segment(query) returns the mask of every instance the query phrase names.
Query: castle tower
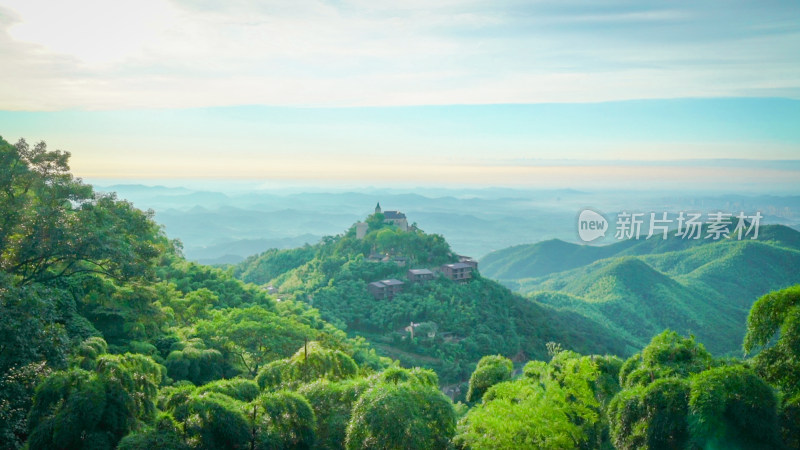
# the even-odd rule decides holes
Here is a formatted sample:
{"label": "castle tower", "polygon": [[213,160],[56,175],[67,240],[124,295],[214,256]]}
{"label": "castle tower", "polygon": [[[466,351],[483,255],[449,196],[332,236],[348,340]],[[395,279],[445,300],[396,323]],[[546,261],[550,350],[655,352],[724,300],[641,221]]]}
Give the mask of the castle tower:
{"label": "castle tower", "polygon": [[382,210],[380,206],[379,202],[378,202],[375,208],[375,214],[381,214],[382,212]]}

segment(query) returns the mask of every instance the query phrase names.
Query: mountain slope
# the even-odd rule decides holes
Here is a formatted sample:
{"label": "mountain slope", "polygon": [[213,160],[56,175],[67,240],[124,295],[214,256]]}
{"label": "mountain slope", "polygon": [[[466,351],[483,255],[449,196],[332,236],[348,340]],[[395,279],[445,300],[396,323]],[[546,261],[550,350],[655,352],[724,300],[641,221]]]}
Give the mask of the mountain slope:
{"label": "mountain slope", "polygon": [[[440,277],[426,283],[405,285],[404,291],[389,300],[376,300],[366,288],[370,282],[390,278],[405,279],[408,268],[428,268],[436,271],[441,264],[458,261],[446,241],[440,235],[428,235],[418,230],[403,232],[379,222],[371,221],[369,233],[362,239],[356,239],[354,227],[342,235],[326,239],[312,248],[315,254],[309,259],[307,250],[267,252],[233,268],[233,273],[240,277],[275,286],[282,297],[304,301],[319,309],[323,318],[345,329],[352,336],[363,336],[385,354],[409,365],[421,365],[436,369],[445,384],[464,381],[482,356],[499,353],[521,361],[532,357],[546,358],[546,342],[559,342],[566,348],[589,353],[630,354],[634,349],[634,339],[622,336],[608,326],[577,312],[523,298],[495,282],[476,274],[470,282],[462,284]],[[404,257],[409,263],[400,267],[393,262],[373,262],[368,257],[375,254]],[[411,336],[405,329],[412,322],[423,326],[428,331]],[[277,274],[277,267],[284,267],[283,273]]]}
{"label": "mountain slope", "polygon": [[530,244],[515,246],[493,252],[481,259],[482,272],[489,277],[500,280],[513,280],[539,277],[586,265],[599,260],[615,256],[640,255],[678,251],[698,246],[706,245],[714,241],[686,239],[677,239],[673,237],[666,239],[652,239],[626,240],[603,246],[582,245],[566,242],[556,239]]}
{"label": "mountain slope", "polygon": [[692,333],[704,342],[708,342],[712,351],[725,352],[730,348],[722,343],[741,342],[741,323],[743,311],[733,305],[723,301],[718,295],[709,296],[701,289],[681,283],[654,269],[639,258],[633,257],[619,257],[599,262],[586,269],[586,275],[569,279],[559,291],[570,295],[568,302],[562,297],[543,297],[535,295],[531,298],[581,313],[604,323],[621,335],[632,337],[637,342],[645,342],[665,328],[673,329],[685,334]]}
{"label": "mountain slope", "polygon": [[[581,314],[605,325],[627,339],[633,339],[639,346],[666,327],[684,333],[693,333],[715,353],[739,353],[747,314],[753,302],[762,295],[800,282],[800,232],[781,226],[764,226],[758,240],[732,240],[712,241],[691,245],[679,239],[619,243],[606,248],[613,256],[568,270],[550,273],[540,277],[512,280],[518,291],[537,301]],[[543,245],[533,252],[541,257]],[[597,256],[598,250],[588,250]],[[673,248],[683,249],[676,251],[667,251]]]}

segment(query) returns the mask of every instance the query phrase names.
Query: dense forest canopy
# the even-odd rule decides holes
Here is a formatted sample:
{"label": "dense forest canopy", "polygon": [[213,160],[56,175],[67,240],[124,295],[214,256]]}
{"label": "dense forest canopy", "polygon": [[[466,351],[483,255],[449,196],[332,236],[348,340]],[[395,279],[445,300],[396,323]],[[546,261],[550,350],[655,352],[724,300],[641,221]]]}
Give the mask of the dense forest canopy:
{"label": "dense forest canopy", "polygon": [[[366,294],[366,282],[402,274],[397,264],[365,261],[373,251],[404,256],[410,266],[434,267],[455,258],[443,237],[416,230],[404,234],[372,216],[365,239],[356,239],[355,229],[308,247],[254,257],[246,266],[225,270],[186,262],[177,241],[170,241],[149,214],[114,196],[99,194],[69,173],[68,154],[21,141],[14,145],[0,141],[0,448],[118,449],[445,448],[800,448],[800,286],[765,294],[749,311],[743,345],[749,359],[715,357],[696,339],[666,329],[640,348],[586,317],[525,299],[476,273],[468,284],[441,279],[409,288],[391,300],[378,303]],[[450,380],[466,379],[462,402],[454,402],[440,388]],[[405,355],[445,370],[412,367],[381,355]],[[422,327],[412,340],[395,330],[413,320]],[[277,296],[235,277],[279,288]]]}

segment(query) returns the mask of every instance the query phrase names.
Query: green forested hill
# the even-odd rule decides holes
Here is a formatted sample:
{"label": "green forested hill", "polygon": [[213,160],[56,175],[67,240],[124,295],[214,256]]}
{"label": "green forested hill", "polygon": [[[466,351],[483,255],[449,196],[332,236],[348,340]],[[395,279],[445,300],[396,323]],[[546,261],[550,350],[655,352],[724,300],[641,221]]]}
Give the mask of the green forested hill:
{"label": "green forested hill", "polygon": [[[641,338],[634,322],[625,330],[615,318],[632,317],[650,333],[652,321],[663,319],[684,326],[706,325],[662,301],[694,295],[681,278],[695,276],[697,285],[711,293],[721,272],[732,271],[741,278],[721,284],[721,293],[751,292],[782,279],[797,261],[791,232],[772,243],[729,243],[730,248],[706,246],[707,253],[678,258],[672,253],[596,261],[581,278],[552,276],[541,283],[562,283],[564,292],[542,293],[540,301],[525,299],[480,276],[463,285],[440,279],[412,287],[388,302],[364,295],[367,280],[403,275],[404,267],[364,259],[374,252],[403,255],[410,266],[434,267],[455,257],[442,237],[417,231],[401,232],[372,216],[366,239],[355,239],[353,230],[314,246],[283,252],[271,251],[230,272],[185,261],[178,242],[168,240],[150,215],[111,195],[99,194],[69,173],[66,153],[48,151],[43,142],[32,147],[22,140],[13,146],[0,140],[0,449],[196,450],[239,449],[324,449],[645,448],[799,448],[800,444],[800,285],[762,296],[749,312],[744,345],[752,359],[715,358],[694,338],[664,330],[639,351],[630,346]],[[462,376],[471,370],[464,403],[455,403],[439,389]],[[270,278],[282,290],[278,297],[234,278],[231,272],[255,280]],[[363,334],[387,356],[442,369],[442,378],[429,368],[402,368],[355,334]],[[396,328],[412,320],[421,321],[414,339]],[[633,354],[626,361],[612,355],[581,355],[571,350]],[[755,275],[742,270],[742,258],[763,268]],[[508,355],[524,365],[519,372]],[[644,300],[629,305],[632,295]]]}
{"label": "green forested hill", "polygon": [[[313,258],[309,248],[266,252],[234,267],[232,272],[245,280],[274,285],[281,292],[280,296],[309,303],[319,309],[324,319],[338,325],[352,335],[362,335],[381,352],[406,364],[435,368],[445,383],[463,382],[483,355],[498,353],[521,360],[545,355],[547,341],[555,341],[577,351],[599,353],[630,354],[635,341],[582,314],[522,298],[495,282],[477,275],[470,283],[461,284],[442,278],[423,284],[406,284],[404,292],[389,300],[377,300],[366,290],[369,282],[390,278],[405,279],[408,268],[437,269],[440,264],[458,261],[443,237],[416,230],[404,232],[373,218],[369,218],[371,230],[363,239],[356,239],[354,227],[342,235],[330,238],[313,247]],[[371,253],[407,258],[408,265],[400,266],[393,262],[374,262],[367,260]],[[405,329],[413,321],[432,331],[431,336],[418,333],[414,340]],[[280,267],[285,271],[277,275]]]}
{"label": "green forested hill", "polygon": [[[548,270],[546,262],[551,244],[526,247],[527,251],[509,249],[503,253],[508,267],[503,273],[547,273],[540,276],[502,281],[536,301],[577,312],[605,324],[622,336],[630,337],[639,345],[643,345],[655,334],[666,328],[694,334],[714,353],[739,353],[747,314],[754,301],[767,292],[800,282],[800,232],[784,226],[762,226],[758,240],[709,240],[655,239],[640,241],[626,241],[604,247],[589,247],[564,243],[558,244],[575,254],[588,255],[584,260],[589,262],[567,270],[558,270],[564,265],[557,262]],[[563,251],[556,260],[564,261]],[[518,263],[512,264],[515,251]]]}
{"label": "green forested hill", "polygon": [[[257,286],[241,282],[222,270],[184,261],[178,243],[167,239],[149,212],[143,212],[111,194],[99,194],[69,173],[68,153],[48,150],[44,143],[32,146],[23,141],[12,146],[0,138],[0,335],[0,448],[18,448],[30,437],[30,448],[112,448],[131,430],[147,431],[155,422],[155,402],[158,388],[199,386],[223,379],[244,381],[257,375],[266,365],[292,356],[305,342],[317,342],[327,352],[340,352],[366,375],[386,368],[390,361],[381,358],[362,340],[350,340],[345,333],[320,318],[318,311],[302,303],[287,301],[278,303]],[[177,412],[166,421],[182,420]]]}

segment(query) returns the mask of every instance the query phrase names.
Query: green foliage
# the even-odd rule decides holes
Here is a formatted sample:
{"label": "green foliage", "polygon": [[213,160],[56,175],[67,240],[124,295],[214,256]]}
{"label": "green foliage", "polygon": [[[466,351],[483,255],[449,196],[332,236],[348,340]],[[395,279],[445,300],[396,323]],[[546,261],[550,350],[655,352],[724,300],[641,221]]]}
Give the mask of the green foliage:
{"label": "green foliage", "polygon": [[778,414],[778,400],[771,387],[751,370],[741,366],[723,366],[695,375],[691,380],[691,393],[689,401],[690,417],[690,426],[693,443],[699,448],[778,448],[780,441]]}
{"label": "green foliage", "polygon": [[99,337],[92,337],[80,343],[75,352],[76,354],[74,360],[75,364],[79,367],[86,370],[92,370],[96,368],[97,364],[97,360],[99,356],[108,352],[108,346],[105,340]]}
{"label": "green foliage", "polygon": [[264,291],[253,285],[240,282],[223,270],[186,261],[176,255],[165,253],[162,257],[162,263],[156,267],[156,272],[160,280],[167,280],[174,285],[175,289],[185,295],[205,288],[219,300],[213,305],[219,308],[255,305],[260,305],[268,309],[274,309],[274,301],[270,299]]}
{"label": "green foliage", "polygon": [[274,279],[280,275],[298,267],[306,263],[312,259],[316,253],[316,249],[308,244],[300,248],[283,250],[271,249],[259,255],[255,255],[248,258],[233,268],[232,274],[237,278],[249,283],[264,284]]}
{"label": "green foliage", "polygon": [[492,356],[484,356],[479,362],[469,381],[469,388],[466,399],[470,402],[476,402],[480,400],[488,388],[500,382],[510,380],[513,369],[513,363],[509,359],[499,355]]}
{"label": "green foliage", "polygon": [[[312,307],[288,300],[278,305],[260,288],[240,282],[228,272],[183,261],[179,243],[167,240],[149,212],[141,212],[112,195],[98,194],[69,174],[67,153],[48,151],[43,143],[31,148],[23,140],[13,147],[0,138],[0,318],[0,447],[17,448],[27,439],[29,448],[96,446],[112,448],[124,436],[130,434],[124,445],[138,447],[176,444],[186,432],[188,446],[214,448],[230,441],[222,424],[213,417],[226,417],[234,427],[227,431],[236,434],[236,418],[245,402],[254,400],[259,392],[254,382],[239,379],[216,382],[239,374],[253,376],[273,360],[290,362],[298,372],[288,374],[295,387],[319,375],[334,379],[353,378],[359,371],[354,359],[363,364],[364,375],[389,365],[363,339],[351,339],[325,321]],[[162,367],[154,362],[163,362],[176,386],[164,387],[159,403],[163,410],[177,412],[178,423],[154,418],[156,388],[163,379]],[[306,339],[321,343],[326,352],[313,352],[302,367],[292,355]],[[297,266],[303,258],[298,250],[274,259],[272,268]],[[317,266],[331,273],[339,269],[333,259]],[[221,429],[204,431],[203,420],[210,420]],[[181,383],[206,384],[197,390]],[[306,252],[315,254],[319,247],[307,247]],[[233,416],[222,414],[233,406]]]}
{"label": "green foliage", "polygon": [[770,386],[753,372],[736,361],[716,361],[698,344],[691,338],[682,338],[673,332],[664,332],[655,338],[643,351],[626,361],[620,372],[620,379],[624,389],[611,400],[608,410],[614,444],[619,448],[776,448],[779,444],[778,399]]}
{"label": "green foliage", "polygon": [[250,402],[256,399],[260,393],[258,384],[253,381],[237,377],[232,379],[217,380],[202,386],[197,389],[197,393],[201,394],[205,392],[215,392],[223,394],[240,401],[245,402]]}
{"label": "green foliage", "polygon": [[155,414],[155,400],[158,386],[163,378],[163,369],[151,359],[140,355],[127,354],[122,356],[114,355],[103,355],[98,357],[96,367],[91,371],[75,368],[54,373],[37,387],[32,408],[29,416],[30,436],[28,444],[31,448],[113,448],[119,440],[143,421],[151,420]]}
{"label": "green foliage", "polygon": [[613,398],[608,408],[611,426],[611,434],[615,448],[620,449],[636,449],[685,448],[690,440],[687,415],[690,389],[687,380],[675,378],[663,378],[646,385],[638,385],[623,391]]}
{"label": "green foliage", "polygon": [[[476,273],[471,283],[459,284],[443,279],[410,286],[391,301],[376,301],[365,291],[368,281],[404,277],[407,267],[368,261],[370,254],[405,257],[411,266],[432,268],[456,259],[443,237],[414,230],[402,232],[378,215],[370,216],[367,237],[355,240],[355,230],[296,250],[272,250],[227,271],[189,263],[180,256],[179,244],[167,240],[151,216],[110,195],[99,195],[68,173],[68,154],[48,151],[43,143],[32,148],[22,141],[13,147],[0,139],[0,352],[0,448],[14,448],[274,448],[600,448],[706,448],[796,448],[799,444],[800,289],[795,287],[763,296],[751,310],[744,346],[747,352],[760,350],[751,362],[713,359],[700,343],[667,330],[627,361],[611,356],[582,356],[566,349],[630,354],[669,324],[681,332],[693,331],[716,352],[742,336],[740,325],[753,297],[796,280],[800,259],[800,233],[779,227],[763,227],[763,242],[626,242],[603,248],[568,248],[550,243],[561,256],[533,261],[538,269],[557,270],[592,261],[603,251],[613,258],[520,284],[552,290],[526,300]],[[478,406],[454,405],[438,389],[440,383],[463,382],[476,362],[467,395]],[[523,368],[523,376],[511,382],[512,362],[502,355],[515,355],[515,360],[551,356],[550,362],[532,361]],[[258,287],[233,278],[277,284],[285,297],[279,304]],[[427,365],[408,370],[378,355],[368,342],[407,365]],[[402,329],[412,321],[419,324],[413,339]],[[329,322],[365,336],[352,339]]]}
{"label": "green foliage", "polygon": [[199,388],[187,385],[166,389],[158,404],[175,417],[177,424],[172,429],[183,429],[188,444],[195,449],[221,449],[254,448],[259,449],[310,448],[314,441],[315,418],[312,408],[302,395],[287,391],[262,393],[249,402],[240,401],[221,392],[227,391],[244,398],[251,395],[252,384],[242,380],[233,384],[215,383]]}
{"label": "green foliage", "polygon": [[596,366],[598,371],[598,377],[595,383],[595,392],[602,405],[606,405],[616,393],[620,391],[621,387],[619,382],[621,369],[623,362],[618,356],[605,355],[607,356],[601,356],[591,357]]}
{"label": "green foliage", "polygon": [[346,437],[346,448],[351,449],[371,448],[390,449],[423,448],[447,448],[455,430],[455,413],[452,403],[437,388],[423,384],[401,382],[396,384],[392,383],[378,383],[362,394],[354,406]]}
{"label": "green foliage", "polygon": [[13,367],[0,376],[0,448],[17,448],[22,445],[27,435],[28,429],[27,415],[32,405],[32,399],[36,385],[48,376],[51,372],[44,361],[37,363],[32,363],[19,367]]}
{"label": "green foliage", "polygon": [[619,243],[607,246],[591,246],[568,243],[557,239],[553,239],[532,244],[514,246],[492,252],[481,259],[482,272],[489,277],[502,280],[515,280],[539,277],[589,264],[600,259],[609,257],[618,252]]}
{"label": "green foliage", "polygon": [[315,434],[316,438],[315,448],[324,449],[343,449],[346,437],[347,426],[350,421],[352,409],[356,401],[362,393],[370,387],[370,382],[362,378],[358,378],[333,382],[323,379],[301,386],[297,392],[307,398],[314,411],[316,422]]}
{"label": "green foliage", "polygon": [[781,437],[785,448],[800,448],[800,395],[784,401],[781,411],[780,417]]}
{"label": "green foliage", "polygon": [[309,342],[288,359],[274,361],[266,365],[259,373],[256,380],[261,388],[294,387],[304,383],[319,379],[327,379],[333,381],[355,377],[358,372],[358,366],[348,355],[339,350],[333,350],[322,347],[318,342]]}
{"label": "green foliage", "polygon": [[[566,313],[516,296],[505,288],[476,274],[472,282],[461,284],[442,278],[416,285],[407,284],[403,293],[388,301],[376,301],[366,288],[369,282],[389,278],[404,279],[408,268],[417,267],[437,268],[440,264],[454,262],[456,258],[443,238],[416,230],[404,232],[372,217],[369,231],[363,239],[356,239],[354,227],[343,235],[325,239],[314,247],[314,257],[275,277],[271,281],[283,294],[319,308],[322,318],[363,336],[389,356],[408,366],[423,366],[435,369],[444,383],[456,383],[468,378],[477,361],[486,354],[516,355],[520,357],[545,357],[544,341],[569,342],[572,349],[590,352],[626,353],[625,339],[614,335],[593,320],[570,312]],[[401,267],[395,264],[368,260],[373,255],[405,258],[409,264]],[[258,264],[270,264],[271,258],[280,259],[283,253],[270,251],[258,257]],[[419,324],[412,340],[403,330],[411,321]],[[254,269],[253,262],[234,268],[233,273],[241,274]],[[380,368],[374,359],[370,363],[355,357],[359,364]]]}
{"label": "green foliage", "polygon": [[189,450],[192,448],[184,442],[182,437],[180,428],[173,417],[168,414],[162,413],[155,421],[154,427],[144,429],[130,434],[123,438],[117,447],[117,450],[148,450],[159,449],[182,450]]}
{"label": "green foliage", "polygon": [[138,211],[128,202],[119,201],[112,195],[99,195],[70,174],[68,164],[69,153],[58,151],[48,151],[45,143],[41,142],[32,147],[22,140],[12,147],[0,138],[0,210],[4,211],[0,224],[0,269],[20,276],[19,283],[26,284],[36,281],[49,281],[81,273],[100,273],[116,278],[130,278],[147,274],[152,259],[157,255],[160,238],[155,225],[150,219],[152,214]]}
{"label": "green foliage", "polygon": [[222,354],[217,349],[207,349],[201,339],[192,339],[188,341],[178,344],[179,349],[173,350],[166,359],[165,363],[169,377],[178,380],[188,380],[197,385],[204,384],[222,377],[224,370],[224,363]]}
{"label": "green foliage", "polygon": [[578,448],[600,448],[603,442],[604,434],[599,395],[594,391],[599,373],[597,366],[590,357],[581,357],[574,353],[565,351],[555,355],[549,364],[530,362],[524,369],[525,376],[517,380],[502,382],[489,388],[483,397],[483,401],[469,411],[459,424],[459,431],[454,443],[463,448],[547,448],[551,449]]}
{"label": "green foliage", "polygon": [[180,323],[191,323],[203,319],[208,319],[212,308],[217,306],[221,303],[219,297],[207,288],[203,287],[189,292],[182,299],[178,298],[167,303]]}
{"label": "green foliage", "polygon": [[310,404],[302,395],[288,391],[279,391],[262,394],[253,404],[247,406],[247,410],[252,412],[252,419],[255,449],[311,449],[315,441],[316,418]]}
{"label": "green foliage", "polygon": [[314,339],[319,332],[291,318],[283,317],[257,304],[248,308],[233,308],[223,311],[215,312],[211,319],[199,321],[196,326],[196,334],[223,354],[229,365],[241,367],[244,372],[250,376],[255,376],[263,365],[270,361],[289,356],[307,339]]}
{"label": "green foliage", "polygon": [[757,354],[754,359],[756,369],[763,378],[779,387],[788,397],[800,395],[800,285],[767,294],[759,299],[753,306],[747,319],[747,333],[744,340],[744,350],[749,353],[759,347],[769,346]]}
{"label": "green foliage", "polygon": [[[585,351],[612,351],[621,353],[625,347],[620,340],[604,333],[596,324],[576,315],[566,315],[513,295],[500,285],[480,277],[462,285],[442,278],[420,285],[407,285],[405,291],[390,301],[377,301],[367,292],[367,281],[389,277],[403,278],[406,271],[392,264],[370,263],[353,259],[341,266],[340,274],[318,288],[308,287],[314,306],[319,308],[325,318],[345,323],[349,330],[359,330],[388,355],[408,366],[423,365],[435,369],[444,382],[451,383],[468,378],[476,362],[486,354],[516,355],[521,353],[529,357],[546,355],[544,343],[551,339],[571,343],[572,348]],[[437,329],[433,339],[425,333],[416,333],[413,340],[402,329],[411,322],[436,323]],[[305,272],[301,278],[311,280],[326,279],[317,272]],[[291,272],[300,278],[299,273],[306,269],[301,268]]]}
{"label": "green foliage", "polygon": [[36,362],[47,360],[53,368],[65,368],[70,343],[66,328],[63,323],[69,316],[59,307],[62,302],[68,302],[66,292],[37,284],[18,287],[13,281],[14,277],[0,271],[0,347],[0,373]]}
{"label": "green foliage", "polygon": [[417,384],[434,387],[438,387],[438,378],[435,372],[429,369],[425,369],[417,367],[411,369],[407,369],[395,366],[391,366],[377,375],[377,379],[381,382],[394,384],[403,383],[408,383]]}
{"label": "green foliage", "polygon": [[715,364],[711,355],[705,349],[703,345],[696,342],[693,337],[683,338],[673,331],[666,330],[653,338],[648,346],[644,348],[640,354],[635,355],[627,360],[622,367],[620,373],[620,384],[624,387],[631,387],[637,385],[646,385],[658,379],[673,377],[685,377],[691,374],[698,373],[710,368]]}
{"label": "green foliage", "polygon": [[187,442],[192,448],[205,450],[222,449],[235,449],[248,448],[252,440],[252,430],[246,413],[248,406],[223,394],[214,392],[192,393],[183,390],[171,398],[168,405],[175,409],[170,410],[178,422],[182,423]]}

